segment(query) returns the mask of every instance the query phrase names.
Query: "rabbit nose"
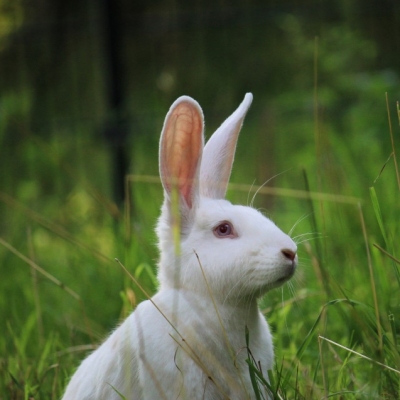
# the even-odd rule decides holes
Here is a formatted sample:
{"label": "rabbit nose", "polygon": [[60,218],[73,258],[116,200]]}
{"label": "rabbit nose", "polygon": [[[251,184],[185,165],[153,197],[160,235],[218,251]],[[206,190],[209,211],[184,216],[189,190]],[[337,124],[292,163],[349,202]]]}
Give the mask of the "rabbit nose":
{"label": "rabbit nose", "polygon": [[290,260],[290,261],[294,261],[296,256],[296,252],[289,249],[282,249],[281,252],[284,256],[286,258]]}

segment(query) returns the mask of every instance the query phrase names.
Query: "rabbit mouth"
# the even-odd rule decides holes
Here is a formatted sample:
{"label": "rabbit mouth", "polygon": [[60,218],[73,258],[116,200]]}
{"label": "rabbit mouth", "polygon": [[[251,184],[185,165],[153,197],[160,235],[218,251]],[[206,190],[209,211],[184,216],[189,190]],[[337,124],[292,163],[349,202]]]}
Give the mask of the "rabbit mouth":
{"label": "rabbit mouth", "polygon": [[284,277],[278,279],[275,283],[278,285],[280,285],[284,283],[290,279],[294,274],[294,270],[292,273]]}
{"label": "rabbit mouth", "polygon": [[285,269],[285,275],[275,281],[275,285],[278,286],[284,283],[293,277],[294,274],[296,269],[296,263],[294,262],[288,267],[290,268]]}

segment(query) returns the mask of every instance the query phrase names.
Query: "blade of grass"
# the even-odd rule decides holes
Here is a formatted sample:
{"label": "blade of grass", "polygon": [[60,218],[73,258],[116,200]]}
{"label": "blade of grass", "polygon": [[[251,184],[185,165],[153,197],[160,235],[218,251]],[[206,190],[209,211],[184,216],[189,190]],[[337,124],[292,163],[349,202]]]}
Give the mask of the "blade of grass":
{"label": "blade of grass", "polygon": [[254,365],[252,365],[250,360],[249,359],[245,360],[247,361],[249,367],[249,371],[250,379],[253,389],[254,395],[255,393],[256,400],[262,400],[263,397],[260,396],[262,396],[257,382],[256,375],[256,369]]}
{"label": "blade of grass", "polygon": [[109,384],[110,386],[115,392],[122,400],[127,400],[125,396],[116,389],[113,385]]}
{"label": "blade of grass", "polygon": [[28,258],[3,239],[0,236],[0,244],[1,244],[13,253],[19,258],[29,265],[38,272],[44,276],[52,282],[59,287],[64,290],[77,300],[82,301],[79,295],[67,286],[52,275],[45,270],[39,266],[33,261]]}
{"label": "blade of grass", "polygon": [[157,277],[156,276],[153,271],[153,270],[149,264],[147,263],[142,263],[137,267],[135,269],[135,276],[138,280],[144,271],[150,279],[154,287],[157,287],[158,285]]}
{"label": "blade of grass", "polygon": [[[40,345],[42,345],[44,341],[43,331],[43,321],[40,300],[38,283],[37,272],[32,266],[31,268],[32,288],[35,307],[37,315],[38,339]],[[28,240],[29,258],[33,261],[35,256],[33,243],[32,236],[32,231],[30,226],[27,231]]]}
{"label": "blade of grass", "polygon": [[38,213],[30,209],[7,194],[3,192],[0,192],[0,201],[1,201],[15,209],[19,210],[32,220],[36,222],[51,232],[87,251],[88,251],[100,260],[104,262],[108,262],[112,261],[111,259],[96,249],[90,247],[83,243],[79,241],[70,234],[61,226],[50,221],[43,217]]}
{"label": "blade of grass", "polygon": [[387,365],[377,361],[356,351],[342,345],[324,337],[320,336],[319,336],[321,339],[326,341],[329,343],[341,348],[354,354],[373,363],[398,374],[400,375],[400,370],[398,370]]}
{"label": "blade of grass", "polygon": [[390,313],[389,316],[389,320],[391,328],[391,329],[392,334],[393,342],[396,349],[398,345],[397,342],[397,333],[396,328],[395,317],[393,313]]}
{"label": "blade of grass", "polygon": [[[255,193],[256,191],[260,194],[271,195],[282,197],[288,197],[300,199],[307,199],[311,198],[312,200],[355,205],[364,201],[360,198],[350,196],[318,192],[308,192],[305,190],[301,190],[272,187],[262,187],[257,189],[252,185],[246,184],[230,183],[228,187],[229,190],[246,192],[247,193]],[[136,182],[143,182],[160,184],[160,178],[156,176],[146,175],[130,175],[129,180]]]}
{"label": "blade of grass", "polygon": [[388,116],[389,130],[391,140],[392,150],[395,168],[397,180],[398,188],[399,192],[400,190],[400,175],[396,157],[394,141],[392,125],[391,120],[390,110],[389,103],[388,94],[386,91],[386,103]]}
{"label": "blade of grass", "polygon": [[0,243],[19,258],[29,265],[32,268],[44,276],[56,285],[69,294],[78,301],[82,312],[83,318],[85,322],[87,332],[93,342],[93,333],[88,321],[83,302],[80,296],[74,291],[34,262],[24,255],[3,239],[0,236]]}
{"label": "blade of grass", "polygon": [[129,244],[131,239],[132,234],[131,229],[131,217],[132,207],[131,192],[130,183],[131,181],[128,174],[125,177],[125,202],[124,200],[125,206],[124,212],[125,226],[125,240],[127,244]]}
{"label": "blade of grass", "polygon": [[[245,338],[247,354],[248,357],[247,357],[246,361],[248,365],[249,374],[254,393],[256,397],[256,400],[260,400],[265,398],[264,397],[260,391],[260,388],[257,379],[257,374],[258,370],[256,366],[256,363],[252,354],[250,350],[249,343],[249,331],[247,325],[245,327]],[[262,376],[262,380],[266,382],[264,378]]]}
{"label": "blade of grass", "polygon": [[31,337],[32,332],[36,323],[36,315],[33,311],[26,319],[21,330],[18,335],[14,332],[13,328],[13,324],[8,320],[6,324],[9,332],[19,356],[20,356],[22,360],[26,361],[27,357],[27,346],[28,342]]}
{"label": "blade of grass", "polygon": [[320,134],[319,125],[319,110],[318,87],[318,59],[319,41],[319,37],[315,35],[314,42],[314,53],[313,62],[314,60],[313,69],[314,86],[313,99],[314,123],[314,137],[316,149],[317,163],[320,158],[320,139],[319,132]]}
{"label": "blade of grass", "polygon": [[[389,243],[388,238],[383,221],[383,220],[379,203],[376,193],[375,189],[374,187],[370,187],[370,193],[376,219],[377,219],[379,227],[380,227],[381,233],[384,239],[386,247],[390,250],[392,250],[393,246]],[[399,284],[400,286],[400,273],[394,261],[392,265]]]}
{"label": "blade of grass", "polygon": [[351,299],[346,298],[342,299],[335,299],[328,302],[323,305],[320,312],[313,325],[309,331],[305,338],[299,347],[295,356],[292,362],[292,367],[288,369],[288,371],[282,383],[282,387],[286,387],[293,372],[297,365],[297,361],[301,360],[302,356],[309,345],[312,339],[318,325],[323,316],[326,309],[331,306],[342,303],[347,303],[353,306],[363,306],[363,303]]}
{"label": "blade of grass", "polygon": [[379,172],[377,177],[375,178],[374,183],[375,184],[378,180],[382,174],[388,163],[392,157],[393,155],[393,151],[389,156],[388,158],[381,168],[381,170]]}
{"label": "blade of grass", "polygon": [[368,241],[368,237],[364,218],[362,210],[361,205],[359,205],[359,211],[363,235],[366,249],[367,259],[369,271],[371,288],[373,296],[375,312],[377,328],[378,332],[379,344],[379,351],[382,357],[383,344],[382,343],[382,330],[380,320],[380,316],[376,288],[374,276],[370,251]]}
{"label": "blade of grass", "polygon": [[323,388],[325,393],[325,397],[327,397],[329,393],[326,376],[326,373],[324,365],[324,358],[322,348],[322,344],[321,337],[322,336],[318,335],[318,339],[319,355],[320,364],[322,377],[323,384]]}
{"label": "blade of grass", "polygon": [[[321,286],[324,290],[328,298],[330,297],[331,293],[328,274],[322,265],[323,255],[322,247],[319,240],[315,241],[317,257],[314,256],[313,261],[313,267],[315,268],[317,276],[319,277],[319,281]],[[310,212],[312,228],[314,232],[319,232],[314,205],[312,200],[311,195],[307,198]],[[302,170],[306,192],[310,194],[311,192],[308,178],[307,173],[305,169]]]}
{"label": "blade of grass", "polygon": [[380,207],[376,192],[374,187],[370,187],[370,195],[373,207],[377,221],[381,231],[381,233],[385,242],[387,248],[388,247],[388,241],[383,221]]}
{"label": "blade of grass", "polygon": [[47,360],[48,357],[53,348],[53,346],[54,340],[52,336],[46,341],[37,366],[37,371],[39,376],[42,375],[42,372],[45,371]]}
{"label": "blade of grass", "polygon": [[396,258],[385,250],[380,246],[378,244],[374,243],[373,246],[375,247],[384,254],[393,260],[395,263],[400,264],[400,260]]}
{"label": "blade of grass", "polygon": [[400,273],[399,269],[395,263],[400,264],[400,260],[396,258],[377,244],[373,244],[373,246],[377,248],[380,251],[387,256],[393,261],[392,265],[397,279],[398,284],[400,285]]}

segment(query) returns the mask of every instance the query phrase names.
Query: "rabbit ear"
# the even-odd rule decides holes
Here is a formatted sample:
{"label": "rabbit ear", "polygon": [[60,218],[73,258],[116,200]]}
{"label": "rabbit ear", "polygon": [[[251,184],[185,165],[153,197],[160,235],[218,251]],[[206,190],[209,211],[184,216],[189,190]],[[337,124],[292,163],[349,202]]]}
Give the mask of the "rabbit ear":
{"label": "rabbit ear", "polygon": [[170,201],[171,193],[176,189],[179,196],[180,204],[180,213],[188,212],[192,209],[197,201],[199,191],[198,186],[198,174],[204,142],[203,135],[203,116],[202,111],[198,103],[191,98],[186,96],[182,96],[173,103],[166,117],[161,135],[160,143],[159,164],[161,180],[165,191],[166,200]]}
{"label": "rabbit ear", "polygon": [[212,198],[221,199],[225,197],[226,192],[231,172],[238,136],[245,116],[251,104],[253,97],[251,93],[247,93],[240,105],[232,115],[226,119],[222,125],[218,128],[208,141],[205,147],[200,172],[200,191],[203,196]]}

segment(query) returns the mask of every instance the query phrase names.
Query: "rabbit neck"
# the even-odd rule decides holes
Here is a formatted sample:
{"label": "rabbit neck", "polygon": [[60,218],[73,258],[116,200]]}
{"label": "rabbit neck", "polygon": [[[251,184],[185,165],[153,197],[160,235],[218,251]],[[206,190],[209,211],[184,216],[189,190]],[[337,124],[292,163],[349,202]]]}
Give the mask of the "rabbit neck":
{"label": "rabbit neck", "polygon": [[[181,322],[186,325],[188,321],[179,322],[179,316],[184,315],[192,315],[201,319],[208,328],[216,331],[220,330],[221,326],[227,331],[232,333],[237,332],[233,335],[238,337],[238,339],[243,337],[245,327],[254,332],[258,330],[260,324],[264,323],[264,318],[260,313],[256,299],[248,299],[248,302],[244,302],[235,303],[231,301],[220,302],[219,299],[202,293],[181,289],[164,288],[160,290],[154,298],[154,301],[160,305],[162,309],[167,311],[166,313],[172,316],[172,322],[177,324],[177,328]],[[190,309],[190,313],[186,312]]]}

